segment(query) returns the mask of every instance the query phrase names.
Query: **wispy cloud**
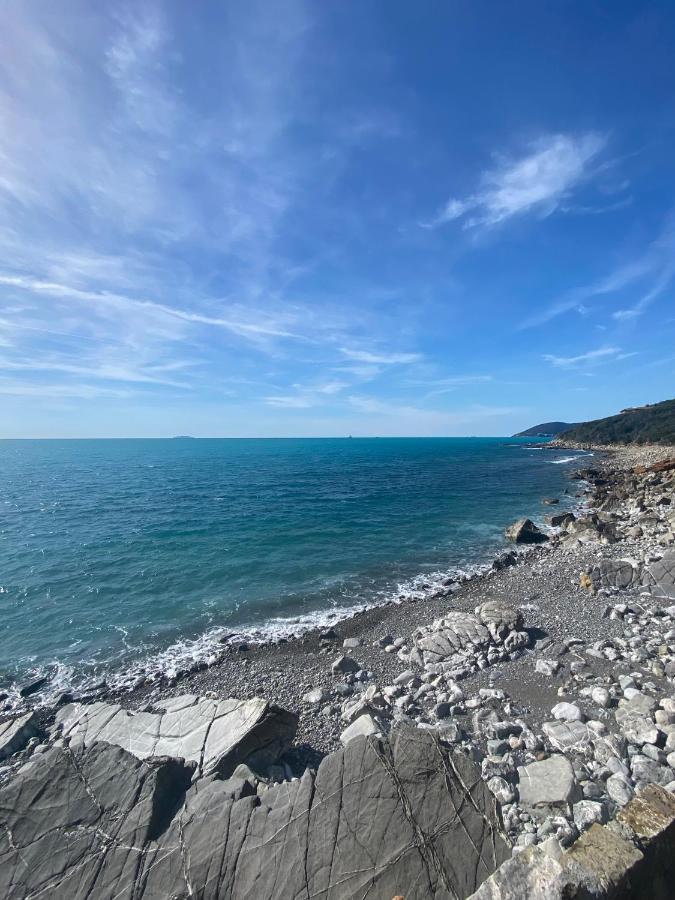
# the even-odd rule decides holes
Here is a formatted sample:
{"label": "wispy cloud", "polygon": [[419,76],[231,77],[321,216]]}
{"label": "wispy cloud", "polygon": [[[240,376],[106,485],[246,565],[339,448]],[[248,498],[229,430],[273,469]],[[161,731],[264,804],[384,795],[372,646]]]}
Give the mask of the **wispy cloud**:
{"label": "wispy cloud", "polygon": [[342,347],[340,350],[343,355],[349,359],[359,362],[375,365],[384,365],[386,366],[413,363],[418,361],[422,358],[420,354],[416,353],[384,352],[375,352]]}
{"label": "wispy cloud", "polygon": [[501,158],[495,166],[483,172],[479,189],[465,198],[451,198],[434,219],[427,223],[424,227],[435,228],[462,218],[464,228],[496,225],[512,217],[531,212],[544,216],[550,215],[589,174],[591,165],[605,146],[606,140],[601,134],[589,133],[577,136],[558,134],[541,137],[530,145],[526,154],[518,158]]}
{"label": "wispy cloud", "polygon": [[520,325],[521,329],[542,325],[563,314],[574,310],[588,312],[586,304],[601,298],[621,293],[645,283],[646,289],[635,304],[615,311],[612,315],[616,321],[624,321],[638,317],[667,289],[675,277],[675,228],[672,215],[667,217],[666,224],[661,233],[646,249],[628,262],[622,264],[605,276],[587,285],[574,289],[526,318]]}
{"label": "wispy cloud", "polygon": [[593,365],[611,360],[622,360],[637,354],[633,352],[624,353],[620,347],[603,347],[575,356],[569,357],[565,357],[549,354],[544,354],[543,359],[556,367],[565,368],[573,368],[581,366]]}

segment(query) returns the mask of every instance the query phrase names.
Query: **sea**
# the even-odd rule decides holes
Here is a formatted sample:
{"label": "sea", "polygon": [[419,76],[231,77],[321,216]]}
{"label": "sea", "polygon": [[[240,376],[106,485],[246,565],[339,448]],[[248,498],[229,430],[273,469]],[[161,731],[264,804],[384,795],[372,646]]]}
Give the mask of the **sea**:
{"label": "sea", "polygon": [[[41,695],[44,701],[67,686],[77,688],[105,679],[109,685],[128,685],[152,672],[174,672],[200,661],[212,662],[224,640],[264,641],[292,637],[374,605],[417,598],[447,582],[482,570],[506,546],[504,527],[522,515],[543,523],[545,515],[574,505],[574,484],[565,477],[581,453],[534,448],[526,438],[460,438],[32,440],[0,440],[0,689],[12,695],[23,680],[44,674],[50,678]],[[543,497],[561,497],[558,507],[543,506]]]}

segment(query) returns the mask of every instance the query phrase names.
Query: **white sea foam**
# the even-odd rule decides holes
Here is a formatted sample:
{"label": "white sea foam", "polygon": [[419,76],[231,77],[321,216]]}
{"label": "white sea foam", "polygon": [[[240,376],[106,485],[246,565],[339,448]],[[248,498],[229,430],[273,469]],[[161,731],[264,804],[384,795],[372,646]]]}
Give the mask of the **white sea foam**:
{"label": "white sea foam", "polygon": [[[162,651],[152,653],[120,671],[98,672],[92,676],[78,678],[72,667],[54,661],[51,666],[46,666],[42,671],[52,670],[49,686],[39,695],[32,698],[34,705],[50,705],[66,688],[85,693],[101,683],[103,676],[108,690],[125,692],[149,681],[157,681],[161,678],[172,679],[198,666],[210,667],[221,660],[230,647],[243,643],[258,645],[296,639],[313,630],[331,627],[369,609],[384,606],[431,599],[452,593],[453,587],[491,572],[494,562],[506,551],[500,551],[493,558],[447,571],[437,571],[418,575],[397,585],[395,590],[383,591],[367,601],[286,617],[280,616],[271,618],[260,624],[251,623],[240,626],[235,630],[222,626],[212,627],[198,637],[181,639]],[[17,709],[22,705],[16,684],[10,698]],[[525,555],[532,549],[527,547],[508,548],[519,555]]]}

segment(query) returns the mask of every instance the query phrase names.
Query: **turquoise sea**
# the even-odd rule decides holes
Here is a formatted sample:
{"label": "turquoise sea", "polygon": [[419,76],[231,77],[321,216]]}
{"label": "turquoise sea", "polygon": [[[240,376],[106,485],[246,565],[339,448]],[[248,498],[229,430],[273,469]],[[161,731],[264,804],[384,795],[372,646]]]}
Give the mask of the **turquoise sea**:
{"label": "turquoise sea", "polygon": [[36,671],[50,671],[53,688],[105,676],[112,679],[143,665],[174,667],[212,652],[218,637],[231,632],[260,638],[290,634],[364,606],[434,588],[446,575],[487,562],[504,546],[503,526],[523,514],[540,521],[551,510],[540,502],[544,496],[563,496],[561,507],[574,501],[562,494],[575,453],[530,449],[526,440],[501,438],[450,438],[446,439],[229,439],[0,441],[0,690]]}

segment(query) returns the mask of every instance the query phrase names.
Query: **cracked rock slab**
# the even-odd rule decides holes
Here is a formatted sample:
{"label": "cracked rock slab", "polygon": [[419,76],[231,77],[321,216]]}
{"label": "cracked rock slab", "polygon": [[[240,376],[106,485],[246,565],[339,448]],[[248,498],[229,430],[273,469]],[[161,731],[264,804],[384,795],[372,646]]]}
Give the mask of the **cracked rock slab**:
{"label": "cracked rock slab", "polygon": [[88,748],[97,742],[105,742],[122,748],[139,759],[168,756],[194,763],[197,775],[208,775],[216,772],[227,777],[241,761],[263,767],[272,763],[290,746],[297,728],[297,716],[259,698],[244,701],[235,699],[217,700],[187,694],[161,701],[148,712],[131,711],[111,703],[72,704],[59,711],[56,720],[72,749],[82,746]]}
{"label": "cracked rock slab", "polygon": [[33,711],[19,717],[0,724],[0,761],[24,749],[29,740],[38,733],[37,714]]}
{"label": "cracked rock slab", "polygon": [[675,550],[670,550],[663,554],[662,559],[647,566],[643,579],[643,584],[649,587],[652,594],[663,598],[671,599],[675,599]]}
{"label": "cracked rock slab", "polygon": [[0,792],[0,894],[8,900],[39,896],[68,900],[152,900],[193,897],[202,900],[265,900],[320,898],[327,900],[405,896],[407,900],[455,900],[467,897],[511,854],[500,834],[495,804],[476,767],[466,755],[449,751],[430,733],[411,728],[397,729],[390,743],[363,736],[324,758],[316,774],[308,769],[300,779],[275,785],[258,795],[245,796],[217,777],[200,778],[190,785],[191,769],[174,760],[141,760],[118,747],[100,743],[72,750],[52,749],[24,768]]}

